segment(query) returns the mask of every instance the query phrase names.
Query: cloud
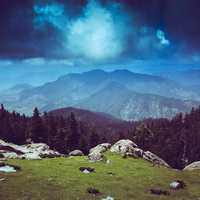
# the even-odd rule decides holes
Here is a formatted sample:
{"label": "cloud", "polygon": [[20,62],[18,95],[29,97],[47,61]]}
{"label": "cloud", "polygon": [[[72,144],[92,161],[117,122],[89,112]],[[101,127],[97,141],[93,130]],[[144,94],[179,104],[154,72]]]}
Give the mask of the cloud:
{"label": "cloud", "polygon": [[34,24],[37,29],[46,29],[48,35],[49,30],[46,25],[50,25],[56,29],[56,33],[53,38],[55,38],[52,42],[56,40],[60,45],[59,48],[52,49],[61,55],[66,55],[66,57],[72,57],[88,59],[95,62],[104,61],[111,59],[115,59],[127,54],[131,55],[133,57],[140,57],[142,58],[154,56],[164,55],[166,49],[170,48],[171,43],[166,37],[165,31],[146,25],[141,25],[134,16],[134,9],[132,13],[127,13],[122,3],[111,2],[106,4],[101,4],[100,0],[88,0],[87,4],[82,8],[82,12],[78,13],[76,17],[68,17],[66,10],[65,10],[68,4],[59,3],[56,1],[49,0],[42,3],[38,3],[33,7],[35,15]]}
{"label": "cloud", "polygon": [[114,8],[106,8],[101,5],[98,1],[93,0],[89,1],[88,5],[85,7],[84,12],[79,18],[72,21],[69,27],[69,32],[67,36],[67,45],[69,50],[75,55],[79,55],[84,56],[91,59],[102,60],[115,57],[121,54],[125,47],[125,36],[127,32],[127,29],[124,29],[124,21],[122,17],[119,21],[115,20],[114,12]]}
{"label": "cloud", "polygon": [[171,49],[171,44],[169,40],[166,38],[165,33],[161,30],[146,26],[142,26],[144,27],[139,28],[139,32],[136,37],[137,45],[136,43],[136,48],[141,57],[158,57],[165,53],[170,47]]}
{"label": "cloud", "polygon": [[46,66],[44,65],[53,66],[67,66],[71,67],[74,66],[74,61],[69,59],[48,59],[37,57],[39,58],[28,58],[21,61],[23,65],[24,64],[28,66]]}
{"label": "cloud", "polygon": [[161,45],[168,46],[170,43],[168,39],[166,39],[165,34],[162,30],[157,30],[156,35],[159,40]]}
{"label": "cloud", "polygon": [[13,64],[13,62],[9,60],[0,60],[0,67],[5,66],[9,66]]}
{"label": "cloud", "polygon": [[61,29],[66,26],[68,22],[67,18],[65,14],[65,8],[63,4],[56,2],[52,1],[54,2],[36,4],[33,8],[34,12],[36,15],[34,19],[34,24],[36,28],[43,28],[45,25],[50,24],[54,26],[59,29]]}
{"label": "cloud", "polygon": [[23,62],[25,64],[37,66],[44,65],[45,63],[45,59],[43,58],[27,58],[29,59],[24,59]]}

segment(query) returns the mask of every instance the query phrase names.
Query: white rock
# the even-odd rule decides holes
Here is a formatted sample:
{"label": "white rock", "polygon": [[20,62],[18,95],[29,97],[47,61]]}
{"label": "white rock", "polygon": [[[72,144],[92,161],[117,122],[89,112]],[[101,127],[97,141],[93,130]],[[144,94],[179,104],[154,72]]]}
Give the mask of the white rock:
{"label": "white rock", "polygon": [[114,198],[110,196],[106,196],[108,197],[101,199],[104,200],[114,200]]}
{"label": "white rock", "polygon": [[185,170],[191,171],[196,170],[200,170],[200,161],[195,161],[197,162],[194,162],[186,166],[184,169]]}
{"label": "white rock", "polygon": [[14,169],[15,168],[7,165],[6,166],[0,167],[0,172],[11,173],[13,173],[17,171]]}
{"label": "white rock", "polygon": [[134,150],[134,148],[137,148],[137,145],[133,142],[132,141],[127,139],[128,140],[120,140],[113,145],[110,150],[111,152],[120,153],[132,153]]}
{"label": "white rock", "polygon": [[99,161],[103,160],[104,156],[102,153],[97,152],[93,152],[88,155],[88,159],[93,162]]}
{"label": "white rock", "polygon": [[95,147],[91,149],[90,149],[88,157],[90,161],[96,162],[94,161],[99,161],[103,160],[104,156],[103,153],[107,151],[111,146],[111,144],[107,143],[102,143],[104,144],[100,144]]}
{"label": "white rock", "polygon": [[16,159],[20,158],[20,156],[13,152],[5,152],[7,153],[3,153],[4,157],[8,159]]}
{"label": "white rock", "polygon": [[101,144],[100,144],[95,147],[91,149],[90,149],[89,153],[96,152],[103,153],[107,151],[109,148],[110,150],[111,144],[109,143],[103,143]]}
{"label": "white rock", "polygon": [[11,143],[7,143],[2,140],[0,140],[0,152],[5,158],[12,159],[31,159],[31,160],[44,158],[47,157],[57,157],[62,155],[56,151],[51,150],[48,145],[47,145],[43,143],[34,143],[26,145],[21,145],[23,146],[13,144]]}
{"label": "white rock", "polygon": [[30,152],[32,150],[33,151],[37,150],[35,151],[42,152],[50,150],[49,146],[47,144],[41,143],[31,143],[33,144],[23,145],[23,146],[27,148],[27,150],[28,148]]}
{"label": "white rock", "polygon": [[175,181],[171,183],[170,182],[170,187],[171,189],[175,189],[179,188],[180,184],[179,182]]}
{"label": "white rock", "polygon": [[84,156],[83,152],[80,150],[75,150],[71,152],[70,151],[69,156]]}
{"label": "white rock", "polygon": [[31,153],[27,153],[20,157],[23,159],[32,160],[41,160],[42,159],[39,155],[39,153],[35,152]]}
{"label": "white rock", "polygon": [[155,164],[162,165],[163,166],[170,167],[165,161],[153,153],[149,151],[145,151],[143,154],[143,157],[144,159],[149,161]]}
{"label": "white rock", "polygon": [[88,170],[86,169],[82,171],[85,175],[86,174],[92,173]]}
{"label": "white rock", "polygon": [[110,164],[111,162],[112,161],[108,160],[107,159],[106,164]]}
{"label": "white rock", "polygon": [[136,157],[142,157],[143,155],[143,150],[139,148],[138,148],[136,144],[130,140],[121,140],[119,141],[112,146],[110,150],[112,152],[118,153],[129,156]]}

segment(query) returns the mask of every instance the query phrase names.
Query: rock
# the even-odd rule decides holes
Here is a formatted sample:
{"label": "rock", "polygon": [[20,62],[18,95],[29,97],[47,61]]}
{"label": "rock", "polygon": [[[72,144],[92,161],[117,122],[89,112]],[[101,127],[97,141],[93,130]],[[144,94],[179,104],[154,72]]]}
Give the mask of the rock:
{"label": "rock", "polygon": [[0,167],[0,172],[11,173],[17,172],[16,171],[16,169],[14,167],[7,165]]}
{"label": "rock", "polygon": [[122,154],[123,158],[131,157],[138,158],[143,156],[143,150],[139,148],[138,148],[136,144],[130,140],[120,140],[111,147],[110,151],[113,152]]}
{"label": "rock", "polygon": [[5,178],[0,178],[0,182],[5,181],[7,179]]}
{"label": "rock", "polygon": [[49,158],[61,156],[61,154],[57,152],[50,149],[49,146],[43,143],[35,143],[19,146],[21,145],[16,145],[11,143],[7,143],[2,140],[0,140],[0,153],[5,157],[3,158],[14,159],[27,159],[32,160],[44,158],[48,157]]}
{"label": "rock", "polygon": [[110,196],[106,196],[108,197],[101,199],[104,200],[114,200],[114,198]]}
{"label": "rock", "polygon": [[93,162],[100,161],[101,161],[105,158],[103,154],[98,152],[94,152],[96,151],[93,152],[88,155],[88,159]]}
{"label": "rock", "polygon": [[80,150],[75,150],[71,152],[70,151],[69,156],[84,156],[84,153]]}
{"label": "rock", "polygon": [[193,171],[194,170],[200,170],[200,161],[195,161],[197,162],[194,162],[186,166],[183,170]]}
{"label": "rock", "polygon": [[104,143],[100,144],[95,147],[91,149],[90,149],[89,153],[98,152],[99,153],[103,153],[110,149],[111,145],[110,143]]}
{"label": "rock", "polygon": [[116,174],[112,172],[108,172],[107,174],[111,176],[114,176]]}
{"label": "rock", "polygon": [[31,143],[33,144],[24,145],[24,147],[26,147],[28,149],[29,153],[33,153],[37,154],[42,158],[52,158],[61,156],[61,154],[56,151],[51,150],[49,146],[47,144],[41,143]]}
{"label": "rock", "polygon": [[107,143],[102,143],[104,144],[100,144],[95,147],[91,149],[90,149],[88,157],[90,161],[94,162],[99,161],[101,161],[105,158],[103,154],[105,152],[111,147],[111,144]]}
{"label": "rock", "polygon": [[143,158],[146,160],[147,160],[151,162],[155,165],[157,164],[159,166],[160,165],[170,168],[170,166],[162,159],[153,153],[149,151],[145,151],[143,154]]}
{"label": "rock", "polygon": [[6,152],[2,154],[4,155],[4,157],[8,159],[17,159],[21,158],[21,155],[18,155],[14,152]]}
{"label": "rock", "polygon": [[106,160],[106,164],[110,164],[111,162],[111,160]]}
{"label": "rock", "polygon": [[150,190],[152,194],[157,195],[163,195],[167,196],[171,194],[167,191],[158,189],[152,189]]}
{"label": "rock", "polygon": [[112,146],[110,150],[112,152],[119,153],[123,153],[121,154],[126,153],[132,153],[134,150],[134,148],[137,148],[137,145],[133,142],[130,140],[120,140]]}
{"label": "rock", "polygon": [[87,191],[90,195],[91,194],[95,195],[95,196],[100,194],[100,191],[98,189],[92,188],[88,188]]}
{"label": "rock", "polygon": [[82,171],[85,175],[86,174],[92,173],[86,169]]}
{"label": "rock", "polygon": [[175,182],[174,180],[171,184],[170,182],[170,188],[176,190],[180,189],[184,189],[186,186],[187,185],[183,182],[185,181],[177,180]]}
{"label": "rock", "polygon": [[42,159],[39,155],[39,153],[35,152],[31,153],[27,153],[21,156],[21,159],[34,160],[41,160]]}
{"label": "rock", "polygon": [[95,169],[94,168],[86,167],[81,167],[78,169],[82,172],[88,174],[86,173],[91,173],[95,171]]}

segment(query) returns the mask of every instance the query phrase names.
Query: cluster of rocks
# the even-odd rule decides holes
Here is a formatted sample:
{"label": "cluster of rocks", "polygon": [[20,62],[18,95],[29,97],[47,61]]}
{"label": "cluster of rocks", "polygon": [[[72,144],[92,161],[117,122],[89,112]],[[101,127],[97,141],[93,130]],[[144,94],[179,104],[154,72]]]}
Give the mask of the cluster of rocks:
{"label": "cluster of rocks", "polygon": [[[142,158],[151,162],[155,165],[169,167],[170,167],[165,161],[153,153],[149,151],[145,151],[138,147],[133,141],[126,139],[122,140],[120,140],[113,145],[106,143],[100,144],[90,150],[88,156],[89,161],[94,162],[99,161],[106,160],[104,154],[107,150],[108,151],[120,154],[125,158],[127,157]],[[41,143],[32,143],[24,145],[17,145],[10,143],[5,142],[2,140],[0,140],[0,160],[7,159],[21,159],[36,160],[44,158],[51,158],[63,156],[63,155],[56,151],[50,149],[50,148],[47,144]],[[190,164],[183,169],[185,170],[189,170],[189,171],[193,170],[200,169],[200,161],[198,161]],[[70,151],[69,156],[84,156],[83,152],[79,150],[75,150],[71,152]],[[107,160],[106,163],[110,164],[110,160]]]}
{"label": "cluster of rocks", "polygon": [[194,162],[188,165],[184,168],[184,170],[191,171],[196,170],[200,170],[200,161],[195,161],[197,162]]}
{"label": "cluster of rocks", "polygon": [[21,159],[36,160],[49,157],[47,158],[58,157],[62,155],[56,151],[51,150],[48,145],[47,145],[43,143],[35,143],[24,145],[16,145],[11,143],[7,143],[2,140],[0,140],[0,156],[1,158],[12,159]]}
{"label": "cluster of rocks", "polygon": [[162,165],[168,167],[170,167],[164,160],[160,158],[156,155],[149,151],[144,151],[137,146],[133,141],[126,139],[128,140],[120,140],[117,142],[112,146],[111,144],[107,143],[101,144],[91,149],[88,156],[89,160],[94,162],[96,161],[100,161],[104,159],[104,155],[103,153],[109,150],[112,152],[120,154],[124,157],[128,156],[136,158],[142,158],[151,162],[155,164]]}

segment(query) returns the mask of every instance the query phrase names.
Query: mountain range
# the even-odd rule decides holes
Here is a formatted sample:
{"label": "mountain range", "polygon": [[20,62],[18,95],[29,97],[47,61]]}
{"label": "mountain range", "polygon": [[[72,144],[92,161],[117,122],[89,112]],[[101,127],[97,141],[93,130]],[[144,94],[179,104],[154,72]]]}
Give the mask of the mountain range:
{"label": "mountain range", "polygon": [[127,70],[117,70],[109,72],[101,70],[93,70],[88,72],[78,73],[71,73],[61,77],[54,81],[42,85],[38,87],[34,87],[26,85],[20,85],[17,87],[12,88],[1,93],[0,101],[10,110],[15,110],[22,113],[31,114],[34,107],[38,107],[42,111],[50,111],[56,109],[67,107],[73,107],[85,109],[97,112],[103,112],[124,120],[140,120],[146,118],[170,118],[179,112],[189,112],[192,107],[197,107],[200,103],[200,94],[198,91],[198,86],[189,86],[184,84],[178,79],[170,79],[162,76],[134,73]]}

